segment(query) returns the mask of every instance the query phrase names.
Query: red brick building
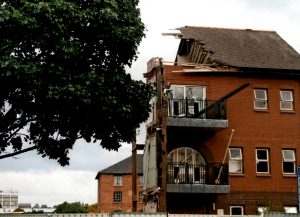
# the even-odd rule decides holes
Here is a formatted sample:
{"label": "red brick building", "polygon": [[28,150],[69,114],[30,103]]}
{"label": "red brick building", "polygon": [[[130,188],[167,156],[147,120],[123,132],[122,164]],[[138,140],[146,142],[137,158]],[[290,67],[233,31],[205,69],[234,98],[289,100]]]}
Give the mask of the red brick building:
{"label": "red brick building", "polygon": [[[133,158],[129,157],[103,170],[99,171],[96,177],[98,184],[98,212],[105,213],[120,211],[125,212],[132,212],[132,159]],[[137,173],[137,195],[138,199],[137,206],[137,211],[142,211],[143,209],[142,197],[143,189],[143,155],[139,154],[137,156],[137,165],[136,169]]]}
{"label": "red brick building", "polygon": [[297,197],[297,179],[296,170],[300,156],[300,55],[281,38],[276,32],[198,27],[182,27],[175,35],[181,40],[174,65],[164,63],[162,59],[154,58],[148,62],[148,70],[144,75],[149,83],[155,87],[156,95],[151,102],[153,109],[147,124],[147,139],[144,152],[144,173],[148,204],[153,210],[166,211],[170,213],[229,214],[256,214],[263,210],[273,211],[296,210],[298,204]]}

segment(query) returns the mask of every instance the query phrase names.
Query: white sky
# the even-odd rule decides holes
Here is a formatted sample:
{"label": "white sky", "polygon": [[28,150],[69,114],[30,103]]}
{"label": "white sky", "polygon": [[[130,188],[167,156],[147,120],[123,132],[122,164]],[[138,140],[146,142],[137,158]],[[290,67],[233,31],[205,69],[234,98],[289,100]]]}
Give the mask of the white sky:
{"label": "white sky", "polygon": [[[295,49],[300,53],[300,0],[294,0],[184,0],[140,0],[141,17],[147,28],[146,36],[140,45],[138,58],[128,70],[135,79],[143,80],[143,74],[146,70],[146,62],[153,57],[161,57],[166,61],[174,61],[179,40],[168,36],[162,36],[161,34],[176,28],[188,25],[193,26],[200,26],[230,28],[268,30],[274,30]],[[52,206],[65,202],[74,202],[78,201],[91,204],[97,202],[97,183],[95,179],[97,172],[131,155],[131,145],[126,144],[117,152],[109,152],[102,149],[96,144],[88,144],[79,140],[70,154],[70,167],[61,167],[54,161],[37,156],[35,151],[19,155],[17,160],[13,158],[0,160],[0,190],[9,191],[17,191],[19,195],[19,202]],[[138,143],[144,143],[144,131],[138,136]]]}

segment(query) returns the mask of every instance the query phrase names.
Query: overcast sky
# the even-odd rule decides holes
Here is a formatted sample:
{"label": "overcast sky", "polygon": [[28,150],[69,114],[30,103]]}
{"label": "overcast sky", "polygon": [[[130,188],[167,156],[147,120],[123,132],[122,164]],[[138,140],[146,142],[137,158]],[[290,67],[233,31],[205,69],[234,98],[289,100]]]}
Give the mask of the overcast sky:
{"label": "overcast sky", "polygon": [[[153,57],[161,57],[166,61],[174,61],[179,40],[169,36],[162,36],[162,33],[169,32],[176,28],[188,25],[195,26],[230,28],[266,30],[274,30],[295,49],[300,53],[300,0],[294,0],[184,0],[140,0],[141,17],[147,28],[146,36],[140,45],[138,59],[128,71],[134,79],[143,80],[143,74],[146,70],[146,62]],[[37,156],[35,151],[23,154],[13,158],[0,160],[0,190],[19,192],[19,203],[44,204],[51,206],[56,205],[65,201],[72,202],[78,201],[91,204],[97,202],[97,183],[95,179],[97,172],[131,155],[131,144],[126,144],[117,152],[109,152],[100,148],[98,144],[89,144],[78,140],[70,154],[70,167],[61,167],[54,161]],[[137,141],[142,144],[145,140],[145,135],[142,129]]]}

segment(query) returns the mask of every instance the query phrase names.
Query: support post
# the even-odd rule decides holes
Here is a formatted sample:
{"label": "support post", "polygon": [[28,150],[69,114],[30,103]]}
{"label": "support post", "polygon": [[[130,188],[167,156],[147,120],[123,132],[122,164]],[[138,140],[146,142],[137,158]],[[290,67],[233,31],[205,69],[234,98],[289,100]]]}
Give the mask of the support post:
{"label": "support post", "polygon": [[234,132],[234,129],[232,129],[231,133],[230,138],[226,147],[223,159],[218,175],[217,179],[215,181],[216,184],[220,184],[220,180],[221,174],[223,170],[224,164],[226,159],[230,144],[231,144],[232,137]]}
{"label": "support post", "polygon": [[136,143],[136,139],[133,139],[132,144],[132,212],[137,212],[137,171],[136,167],[137,163],[137,152]]}

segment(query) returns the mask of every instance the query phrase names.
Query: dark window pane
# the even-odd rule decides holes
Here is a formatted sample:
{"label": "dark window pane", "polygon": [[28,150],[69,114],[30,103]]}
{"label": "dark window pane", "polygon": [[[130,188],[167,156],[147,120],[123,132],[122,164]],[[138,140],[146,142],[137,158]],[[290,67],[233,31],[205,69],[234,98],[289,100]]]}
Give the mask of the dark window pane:
{"label": "dark window pane", "polygon": [[262,159],[267,160],[267,151],[265,150],[257,150],[257,159]]}
{"label": "dark window pane", "polygon": [[268,163],[266,162],[258,162],[257,165],[257,172],[268,172]]}
{"label": "dark window pane", "polygon": [[199,167],[195,167],[194,170],[194,175],[195,177],[194,176],[195,181],[200,181],[200,168]]}
{"label": "dark window pane", "polygon": [[243,213],[242,212],[242,208],[240,207],[232,207],[231,210],[231,215],[242,215]]}
{"label": "dark window pane", "polygon": [[286,173],[295,173],[295,168],[294,170],[295,166],[294,168],[294,162],[284,162],[283,165],[283,172]]}

